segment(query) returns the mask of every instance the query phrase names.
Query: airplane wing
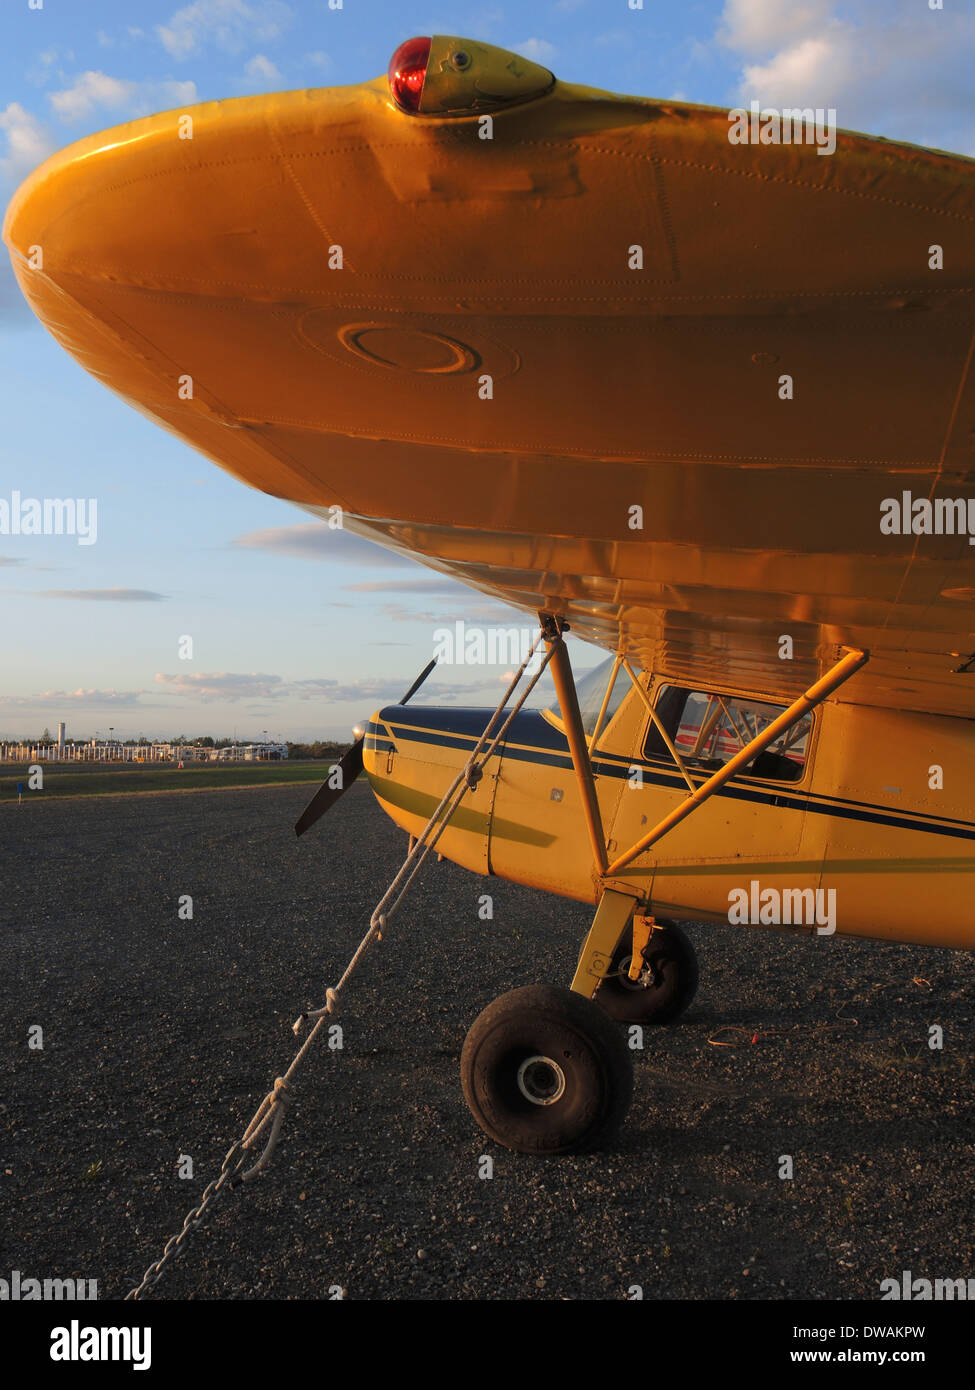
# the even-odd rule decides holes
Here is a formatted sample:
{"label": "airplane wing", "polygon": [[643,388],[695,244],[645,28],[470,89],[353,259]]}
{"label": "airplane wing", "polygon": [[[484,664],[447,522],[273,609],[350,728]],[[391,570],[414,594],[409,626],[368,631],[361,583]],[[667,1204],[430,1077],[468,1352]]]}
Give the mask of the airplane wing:
{"label": "airplane wing", "polygon": [[[975,718],[975,160],[841,132],[830,155],[811,144],[731,143],[728,111],[614,95],[557,81],[524,63],[521,89],[486,104],[409,114],[393,101],[386,82],[210,103],[137,121],[73,145],[41,166],[13,199],[4,232],[25,295],[54,336],[89,370],[133,404],[247,483],[322,515],[340,505],[349,529],[401,550],[517,607],[563,613],[577,634],[680,681],[703,677],[785,698],[811,684],[845,644],[871,649],[871,661],[841,699]],[[794,660],[780,659],[780,637],[793,638]]]}

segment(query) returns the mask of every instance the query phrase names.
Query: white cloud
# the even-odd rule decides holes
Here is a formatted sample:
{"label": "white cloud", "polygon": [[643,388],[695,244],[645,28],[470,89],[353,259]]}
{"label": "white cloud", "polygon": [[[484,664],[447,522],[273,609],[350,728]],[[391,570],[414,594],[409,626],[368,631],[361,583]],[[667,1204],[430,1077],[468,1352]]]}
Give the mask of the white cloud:
{"label": "white cloud", "polygon": [[47,599],[60,599],[111,602],[152,602],[163,601],[168,596],[152,591],[119,587],[103,589],[53,590],[32,592],[32,596]]}
{"label": "white cloud", "polygon": [[257,549],[292,557],[380,567],[416,567],[415,562],[401,555],[341,529],[332,529],[325,523],[311,523],[262,529],[239,536],[232,542],[235,547]]}
{"label": "white cloud", "polygon": [[89,70],[79,75],[69,87],[49,94],[49,99],[56,114],[64,121],[71,122],[85,118],[94,108],[121,109],[131,104],[139,89],[134,81],[114,78],[101,71]]}
{"label": "white cloud", "polygon": [[80,688],[74,691],[52,690],[46,691],[34,696],[0,696],[0,706],[7,708],[20,708],[29,709],[68,704],[75,706],[131,706],[139,703],[143,690],[121,691],[113,689],[107,690]]}
{"label": "white cloud", "polygon": [[[432,630],[452,621],[463,618],[466,622],[475,623],[508,625],[525,619],[524,612],[480,593],[456,580],[456,591],[448,593],[445,586],[444,591],[434,590],[434,597],[451,598],[451,602],[446,610],[428,611],[406,606],[394,598],[376,610],[378,616],[391,622],[419,625]],[[444,585],[455,582],[448,578],[443,581]],[[397,590],[390,585],[393,594]],[[415,591],[407,588],[406,593]]]}
{"label": "white cloud", "polygon": [[5,140],[5,150],[0,159],[0,175],[4,180],[17,183],[50,154],[54,146],[41,123],[18,103],[13,102],[0,112],[0,130]]}
{"label": "white cloud", "polygon": [[835,6],[835,0],[792,0],[788,5],[779,0],[726,0],[721,19],[720,40],[731,48],[748,53],[766,53],[806,35],[828,21]]}
{"label": "white cloud", "polygon": [[245,65],[245,72],[251,85],[261,86],[265,84],[281,81],[281,75],[275,64],[263,54],[257,54]]}
{"label": "white cloud", "polygon": [[174,674],[157,673],[154,678],[157,683],[165,686],[169,691],[181,695],[191,695],[203,701],[218,699],[233,702],[245,698],[272,698],[285,694],[287,687],[280,676],[261,673],[240,674],[223,672],[217,673],[181,673]]}
{"label": "white cloud", "polygon": [[547,41],[539,38],[529,38],[512,46],[512,51],[536,63],[547,66],[554,60],[557,54],[557,48]]}
{"label": "white cloud", "polygon": [[[242,700],[323,699],[332,704],[350,702],[361,704],[398,701],[411,683],[412,677],[389,678],[385,677],[364,678],[350,683],[343,683],[331,678],[309,678],[287,681],[281,675],[262,673],[181,673],[172,674],[157,673],[154,680],[170,693],[191,697],[202,702],[220,701],[232,703]],[[450,698],[491,680],[481,671],[463,682],[429,682],[423,687],[427,699]]]}
{"label": "white cloud", "polygon": [[975,153],[975,85],[970,78],[975,65],[975,12],[955,10],[932,10],[917,0],[808,0],[784,6],[779,0],[726,0],[715,38],[718,44],[734,51],[741,64],[736,100],[744,106],[754,99],[768,106],[835,107],[839,126],[969,154]]}
{"label": "white cloud", "polygon": [[852,35],[846,32],[836,32],[830,37],[807,37],[785,48],[764,64],[749,65],[745,68],[740,91],[755,96],[765,104],[780,107],[791,105],[794,97],[799,104],[805,104],[804,92],[812,104],[822,106],[839,106],[843,102],[850,80],[856,76],[858,64]]}
{"label": "white cloud", "polygon": [[56,114],[65,122],[72,123],[85,119],[96,109],[110,110],[132,117],[168,108],[193,104],[197,99],[196,84],[189,80],[138,83],[132,80],[113,77],[101,71],[87,71],[79,76],[66,88],[49,94],[49,99]]}
{"label": "white cloud", "polygon": [[[198,99],[196,84],[191,80],[178,81],[173,80],[149,85],[144,91],[145,97],[152,109],[162,109],[166,106],[178,107],[194,104]],[[156,94],[156,99],[152,100],[152,94]]]}
{"label": "white cloud", "polygon": [[[293,682],[291,689],[302,699],[324,698],[330,703],[380,704],[398,702],[409,687],[414,677],[402,676],[397,678],[365,678],[349,683],[340,683],[331,679],[315,679]],[[483,688],[492,679],[481,671],[470,672],[470,678],[453,682],[426,681],[423,687],[423,698],[429,704],[467,694],[473,689]]]}
{"label": "white cloud", "polygon": [[174,58],[184,59],[199,53],[209,42],[228,52],[238,53],[250,43],[267,43],[279,37],[289,26],[293,17],[290,7],[281,0],[266,0],[252,4],[245,0],[197,0],[172,14],[167,24],[157,27],[156,32],[167,52]]}
{"label": "white cloud", "polygon": [[432,594],[454,598],[468,598],[471,591],[458,581],[447,577],[401,580],[389,580],[371,581],[343,586],[344,591],[363,593],[413,593]]}

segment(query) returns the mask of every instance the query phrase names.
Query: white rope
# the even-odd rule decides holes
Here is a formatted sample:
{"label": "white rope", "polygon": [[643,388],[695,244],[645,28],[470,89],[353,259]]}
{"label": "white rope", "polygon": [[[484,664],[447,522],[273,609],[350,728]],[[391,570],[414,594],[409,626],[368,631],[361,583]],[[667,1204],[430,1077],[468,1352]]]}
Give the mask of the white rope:
{"label": "white rope", "polygon": [[[168,1241],[159,1260],[148,1268],[139,1286],[126,1294],[126,1300],[136,1300],[158,1282],[169,1260],[179,1254],[189,1233],[203,1222],[208,1206],[226,1186],[231,1187],[254,1180],[272,1159],[286,1114],[294,1099],[293,1079],[323,1025],[337,1010],[339,996],[373,940],[380,940],[386,926],[468,791],[475,790],[485,766],[540,678],[555,649],[550,647],[541,661],[538,669],[478,762],[478,756],[546,633],[540,631],[461,771],[456,776],[416,840],[412,842],[407,857],[372,914],[368,928],[337,985],[326,989],[324,1007],[300,1015],[291,1028],[297,1036],[305,1022],[314,1024],[285,1073],[276,1080],[247,1127],[241,1140],[226,1154],[219,1177],[206,1188],[198,1206],[189,1213],[179,1234]],[[249,1152],[269,1128],[263,1150],[253,1166],[245,1168]]]}

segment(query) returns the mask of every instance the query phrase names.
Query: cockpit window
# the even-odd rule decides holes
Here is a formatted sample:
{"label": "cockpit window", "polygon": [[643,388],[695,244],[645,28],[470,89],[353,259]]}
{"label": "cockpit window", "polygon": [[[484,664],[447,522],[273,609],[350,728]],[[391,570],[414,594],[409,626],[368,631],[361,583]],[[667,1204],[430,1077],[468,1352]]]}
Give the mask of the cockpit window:
{"label": "cockpit window", "polygon": [[[688,768],[712,773],[722,767],[784,711],[785,707],[746,698],[695,691],[671,685],[661,687],[654,709]],[[740,775],[779,781],[799,781],[805,770],[812,716],[807,714],[744,767]],[[657,727],[651,723],[644,746],[644,756],[674,761]]]}
{"label": "cockpit window", "polygon": [[[576,682],[576,690],[583,727],[587,737],[593,734],[615,658],[609,657]],[[621,704],[630,687],[629,679],[621,666],[617,676],[604,719],[603,728],[607,726]],[[557,699],[548,709],[547,713],[564,723]],[[640,669],[634,665],[634,672]]]}

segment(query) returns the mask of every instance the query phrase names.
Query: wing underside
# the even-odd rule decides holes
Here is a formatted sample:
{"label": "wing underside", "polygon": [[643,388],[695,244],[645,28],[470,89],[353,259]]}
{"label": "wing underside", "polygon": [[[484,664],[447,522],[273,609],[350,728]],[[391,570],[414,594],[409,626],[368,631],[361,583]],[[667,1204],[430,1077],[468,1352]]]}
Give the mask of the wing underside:
{"label": "wing underside", "polygon": [[[810,145],[732,145],[725,111],[624,98],[558,83],[542,98],[497,114],[493,141],[479,141],[469,120],[410,120],[373,85],[202,105],[191,143],[172,139],[173,115],[141,121],[73,147],[42,166],[14,200],[4,230],[22,286],[36,312],[68,350],[130,402],[250,484],[313,511],[343,506],[350,527],[518,608],[562,612],[579,635],[676,678],[701,678],[783,696],[809,686],[845,644],[869,648],[872,661],[842,695],[866,703],[975,718],[975,162],[844,133],[827,158]],[[42,269],[28,262],[35,242],[45,245]]]}

